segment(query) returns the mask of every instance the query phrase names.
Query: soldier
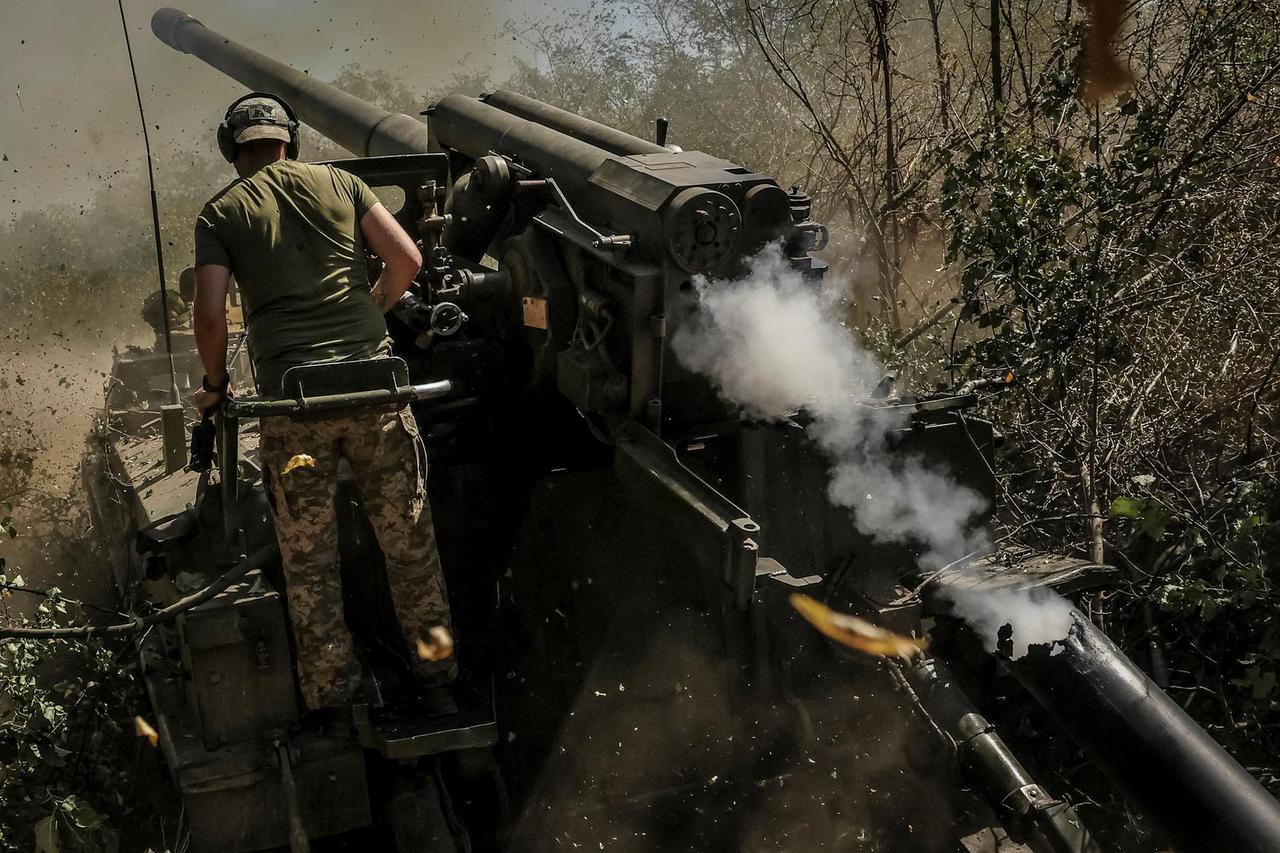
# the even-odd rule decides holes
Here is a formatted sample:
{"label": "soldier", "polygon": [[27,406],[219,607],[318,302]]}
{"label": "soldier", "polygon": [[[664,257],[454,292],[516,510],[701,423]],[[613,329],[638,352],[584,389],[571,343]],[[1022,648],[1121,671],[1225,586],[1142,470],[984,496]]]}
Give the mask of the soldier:
{"label": "soldier", "polygon": [[[259,395],[280,396],[283,373],[293,365],[388,355],[390,343],[383,314],[398,301],[422,266],[419,249],[363,181],[337,168],[298,163],[298,122],[282,98],[255,92],[232,103],[218,129],[219,148],[240,176],[205,204],[195,228],[197,290],[194,313],[196,342],[206,373],[196,403],[204,412],[231,394],[226,366],[227,330],[225,303],[229,278],[234,274],[242,298]],[[361,671],[343,615],[334,497],[339,459],[347,459],[384,554],[399,621],[411,647],[435,625],[449,626],[449,612],[425,487],[426,457],[413,415],[407,405],[395,411],[360,409],[317,419],[262,418],[259,457],[283,559],[301,692],[308,710],[345,707],[359,697]],[[450,662],[421,662],[412,652],[427,708],[442,714],[457,711],[445,687]],[[380,256],[385,266],[371,286],[365,247]],[[300,453],[310,457],[313,463],[288,465]]]}
{"label": "soldier", "polygon": [[[165,336],[166,320],[170,330],[184,327],[190,321],[190,305],[180,292],[170,289],[166,289],[164,297],[157,291],[151,293],[144,299],[141,314],[142,318],[152,329],[155,336],[153,349],[159,353],[165,350]],[[165,309],[167,303],[167,315]]]}

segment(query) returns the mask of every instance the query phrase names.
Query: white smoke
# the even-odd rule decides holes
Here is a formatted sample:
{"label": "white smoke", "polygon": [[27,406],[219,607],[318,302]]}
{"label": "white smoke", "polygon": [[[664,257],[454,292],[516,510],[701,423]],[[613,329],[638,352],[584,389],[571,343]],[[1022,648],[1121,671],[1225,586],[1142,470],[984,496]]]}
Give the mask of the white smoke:
{"label": "white smoke", "polygon": [[674,351],[684,365],[715,380],[722,397],[742,407],[749,416],[778,421],[794,413],[802,405],[836,416],[833,421],[845,421],[854,401],[870,391],[882,374],[874,358],[853,345],[849,330],[833,318],[832,309],[810,283],[806,284],[774,246],[757,255],[747,276],[733,283],[712,283],[700,278],[695,282],[703,312],[699,326],[682,325],[673,338]]}
{"label": "white smoke", "polygon": [[1006,625],[1012,626],[1012,658],[1017,659],[1027,654],[1030,644],[1053,644],[1067,637],[1072,626],[1072,605],[1051,590],[1035,588],[1029,590],[1017,589],[984,589],[979,587],[965,590],[946,589],[944,593],[954,604],[954,613],[967,621],[982,638],[988,651],[996,652],[999,630]]}
{"label": "white smoke", "polygon": [[[850,508],[858,531],[879,540],[917,545],[922,568],[939,568],[987,545],[987,533],[973,522],[988,504],[985,498],[921,457],[889,451],[889,435],[909,422],[908,412],[863,403],[884,375],[884,369],[874,356],[858,346],[851,331],[839,320],[840,310],[789,264],[778,247],[770,246],[754,258],[747,274],[734,282],[695,281],[702,314],[679,328],[671,341],[676,357],[687,367],[712,379],[723,398],[741,407],[747,417],[779,421],[803,408],[812,418],[807,432],[832,460],[828,496],[834,504]],[[994,649],[996,631],[1006,622],[1014,624],[1017,646],[1025,653],[1025,643],[1065,638],[1067,629],[1049,638],[1063,621],[1056,608],[1024,593],[982,593],[955,595],[955,612],[980,630]]]}

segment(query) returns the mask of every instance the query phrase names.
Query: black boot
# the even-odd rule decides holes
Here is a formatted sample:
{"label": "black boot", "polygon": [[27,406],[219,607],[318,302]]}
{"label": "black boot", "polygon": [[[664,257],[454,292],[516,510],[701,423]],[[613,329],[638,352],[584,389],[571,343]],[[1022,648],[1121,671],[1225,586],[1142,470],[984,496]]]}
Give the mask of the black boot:
{"label": "black boot", "polygon": [[416,691],[416,706],[427,716],[432,718],[452,716],[459,714],[459,708],[452,691],[447,685],[440,684],[421,687]]}

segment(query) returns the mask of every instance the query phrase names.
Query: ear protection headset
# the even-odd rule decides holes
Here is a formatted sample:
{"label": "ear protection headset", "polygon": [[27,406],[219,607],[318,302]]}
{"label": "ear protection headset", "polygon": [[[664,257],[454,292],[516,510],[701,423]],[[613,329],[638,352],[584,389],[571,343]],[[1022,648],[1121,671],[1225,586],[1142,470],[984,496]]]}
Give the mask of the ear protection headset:
{"label": "ear protection headset", "polygon": [[231,122],[233,114],[243,102],[256,98],[266,98],[274,101],[280,105],[288,118],[287,126],[290,138],[287,144],[286,154],[289,160],[298,159],[300,147],[298,127],[299,123],[297,116],[292,107],[284,100],[275,94],[264,92],[251,92],[235,100],[228,108],[217,130],[217,143],[220,151],[228,162],[235,162],[239,145],[234,140],[235,132],[253,124],[269,124],[281,127],[277,121],[258,120],[232,126]]}

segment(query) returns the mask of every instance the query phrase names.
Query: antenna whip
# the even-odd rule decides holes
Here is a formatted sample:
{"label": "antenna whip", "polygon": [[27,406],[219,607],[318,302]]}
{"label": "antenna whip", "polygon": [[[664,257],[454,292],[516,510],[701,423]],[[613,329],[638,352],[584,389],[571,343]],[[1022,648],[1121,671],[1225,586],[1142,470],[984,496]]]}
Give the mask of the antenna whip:
{"label": "antenna whip", "polygon": [[147,167],[155,251],[159,277],[159,288],[163,321],[164,339],[171,383],[171,404],[180,404],[181,400],[177,386],[170,331],[170,320],[164,262],[152,155],[142,99],[122,0],[117,0],[124,37],[143,135]]}

